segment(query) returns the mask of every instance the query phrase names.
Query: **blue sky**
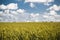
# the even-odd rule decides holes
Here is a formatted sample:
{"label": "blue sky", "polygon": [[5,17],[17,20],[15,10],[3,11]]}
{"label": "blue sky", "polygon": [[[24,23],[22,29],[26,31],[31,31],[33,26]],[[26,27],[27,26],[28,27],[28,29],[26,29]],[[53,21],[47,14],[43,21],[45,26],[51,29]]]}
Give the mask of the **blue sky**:
{"label": "blue sky", "polygon": [[49,21],[60,22],[60,0],[0,0],[0,22],[16,22],[14,21],[19,22],[36,22],[45,21]]}

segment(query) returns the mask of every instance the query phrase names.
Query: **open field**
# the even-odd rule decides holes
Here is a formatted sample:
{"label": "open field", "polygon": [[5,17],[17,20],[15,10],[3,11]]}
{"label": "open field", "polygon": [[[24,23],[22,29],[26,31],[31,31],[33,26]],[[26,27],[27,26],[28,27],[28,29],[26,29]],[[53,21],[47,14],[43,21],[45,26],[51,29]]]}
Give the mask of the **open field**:
{"label": "open field", "polygon": [[16,23],[15,22],[11,23],[7,22],[3,23],[5,22],[0,22],[0,40],[60,40],[60,22],[26,22]]}

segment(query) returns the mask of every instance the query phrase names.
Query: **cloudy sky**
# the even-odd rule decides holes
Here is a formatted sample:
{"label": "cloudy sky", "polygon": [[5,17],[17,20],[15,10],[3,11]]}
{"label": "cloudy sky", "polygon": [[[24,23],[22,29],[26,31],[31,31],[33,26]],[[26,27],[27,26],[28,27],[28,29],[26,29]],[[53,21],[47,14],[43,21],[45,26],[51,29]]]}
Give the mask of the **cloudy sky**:
{"label": "cloudy sky", "polygon": [[60,22],[60,0],[0,0],[0,22],[35,22],[48,21],[48,22],[51,21],[56,22]]}

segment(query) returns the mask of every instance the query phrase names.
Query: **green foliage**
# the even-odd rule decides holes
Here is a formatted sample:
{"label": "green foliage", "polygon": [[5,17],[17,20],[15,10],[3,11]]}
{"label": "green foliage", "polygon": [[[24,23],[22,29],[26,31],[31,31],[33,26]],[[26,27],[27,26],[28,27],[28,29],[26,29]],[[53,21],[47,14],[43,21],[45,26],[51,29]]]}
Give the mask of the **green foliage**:
{"label": "green foliage", "polygon": [[13,22],[14,23],[5,22],[1,22],[0,25],[0,40],[60,40],[60,22],[23,22],[19,23]]}

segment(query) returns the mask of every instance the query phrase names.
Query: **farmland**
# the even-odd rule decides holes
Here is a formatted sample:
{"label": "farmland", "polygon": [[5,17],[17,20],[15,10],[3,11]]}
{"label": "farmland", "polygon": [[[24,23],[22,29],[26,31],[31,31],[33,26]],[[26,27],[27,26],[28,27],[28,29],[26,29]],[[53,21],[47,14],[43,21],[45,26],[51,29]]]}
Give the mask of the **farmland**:
{"label": "farmland", "polygon": [[12,22],[8,23],[10,22],[0,22],[0,40],[60,40],[60,22],[18,22],[16,23],[17,22],[10,23]]}

